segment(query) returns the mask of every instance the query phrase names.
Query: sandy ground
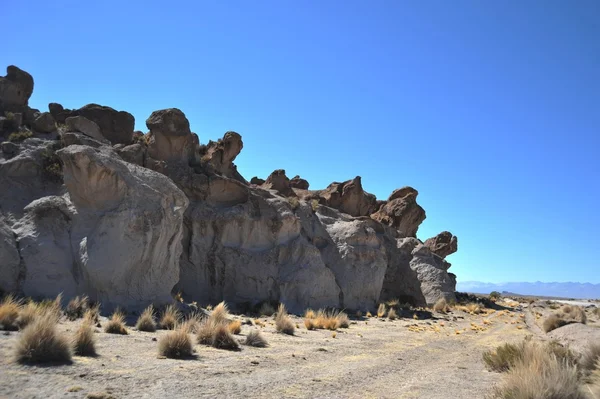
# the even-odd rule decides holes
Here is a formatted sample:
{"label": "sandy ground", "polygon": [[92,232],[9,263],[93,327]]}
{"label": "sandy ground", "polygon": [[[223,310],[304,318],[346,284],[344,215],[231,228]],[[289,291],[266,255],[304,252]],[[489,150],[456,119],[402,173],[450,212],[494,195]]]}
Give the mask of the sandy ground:
{"label": "sandy ground", "polygon": [[[241,351],[234,352],[195,345],[196,358],[188,360],[160,359],[157,353],[157,341],[165,332],[148,333],[136,331],[130,326],[128,336],[110,335],[97,328],[97,358],[74,357],[72,365],[36,366],[23,366],[13,362],[12,353],[19,332],[0,336],[0,397],[15,398],[84,398],[91,393],[104,393],[115,398],[162,398],[170,396],[180,398],[226,398],[242,397],[287,398],[481,398],[502,378],[500,374],[486,371],[482,359],[482,352],[505,342],[515,342],[530,334],[540,334],[528,326],[527,319],[535,325],[535,313],[526,307],[522,310],[496,311],[487,315],[471,315],[459,310],[446,315],[435,314],[433,319],[419,320],[404,318],[393,321],[373,318],[353,321],[349,328],[338,330],[335,339],[330,331],[306,331],[301,318],[293,317],[299,326],[294,336],[279,334],[275,330],[272,318],[260,318],[268,324],[264,327],[244,325],[239,340],[252,329],[261,329],[270,346],[266,348],[243,347]],[[81,321],[71,322],[62,319],[58,328],[70,335]]]}

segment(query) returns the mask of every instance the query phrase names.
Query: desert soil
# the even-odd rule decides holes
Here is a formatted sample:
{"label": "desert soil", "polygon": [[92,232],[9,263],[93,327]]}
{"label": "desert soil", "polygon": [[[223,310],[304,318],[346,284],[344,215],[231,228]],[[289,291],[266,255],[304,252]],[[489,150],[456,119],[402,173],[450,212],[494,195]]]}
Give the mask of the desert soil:
{"label": "desert soil", "polygon": [[[505,342],[517,342],[529,334],[540,335],[535,328],[535,313],[519,307],[483,315],[473,315],[456,310],[446,315],[435,313],[431,319],[416,320],[410,317],[394,320],[367,318],[353,321],[348,329],[340,329],[335,336],[327,330],[306,331],[301,317],[293,317],[299,327],[293,337],[276,332],[272,318],[262,317],[265,327],[243,325],[240,341],[252,329],[260,329],[270,344],[268,348],[242,347],[241,351],[236,352],[195,345],[195,358],[187,360],[161,359],[157,353],[158,339],[167,332],[145,333],[130,327],[128,336],[112,335],[96,329],[98,357],[75,357],[71,365],[25,366],[14,362],[12,352],[20,333],[13,332],[0,335],[0,397],[15,398],[82,398],[95,393],[116,398],[196,398],[201,397],[328,398],[481,398],[502,378],[500,374],[487,371],[482,361],[482,352]],[[71,322],[63,319],[58,326],[65,334],[72,334],[80,321]]]}

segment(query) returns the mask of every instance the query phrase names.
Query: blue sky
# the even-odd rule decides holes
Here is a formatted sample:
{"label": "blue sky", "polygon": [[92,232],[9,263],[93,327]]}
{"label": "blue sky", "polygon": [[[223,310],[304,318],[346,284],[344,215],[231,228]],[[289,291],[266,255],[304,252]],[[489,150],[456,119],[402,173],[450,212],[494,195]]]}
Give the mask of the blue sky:
{"label": "blue sky", "polygon": [[35,90],[29,105],[46,110],[48,102],[58,102],[72,109],[93,102],[132,112],[138,129],[145,131],[145,119],[156,109],[176,107],[185,112],[202,143],[219,138],[228,129],[243,135],[244,149],[236,161],[239,171],[248,179],[255,175],[265,178],[273,169],[285,168],[289,177],[300,174],[316,189],[361,175],[365,189],[385,200],[393,189],[410,184],[420,191],[418,202],[427,210],[427,218],[417,234],[424,239],[446,229],[459,236],[459,252],[449,257],[459,280],[502,281],[563,281],[600,282],[600,217],[598,211],[600,188],[600,4],[597,0],[459,1],[214,1],[145,1],[60,2],[34,1],[8,2],[2,6],[4,39],[0,56],[0,67],[13,63],[35,76]]}

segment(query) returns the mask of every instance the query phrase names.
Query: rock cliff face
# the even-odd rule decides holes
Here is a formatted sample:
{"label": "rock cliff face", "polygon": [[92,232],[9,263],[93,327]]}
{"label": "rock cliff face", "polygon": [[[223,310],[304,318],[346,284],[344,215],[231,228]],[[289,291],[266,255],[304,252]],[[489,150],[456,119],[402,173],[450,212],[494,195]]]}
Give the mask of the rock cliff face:
{"label": "rock cliff face", "polygon": [[266,180],[254,178],[248,183],[233,164],[243,147],[242,137],[236,132],[226,132],[222,139],[202,146],[183,112],[176,108],[154,111],[146,121],[149,134],[134,133],[134,117],[126,112],[94,104],[67,111],[59,103],[51,103],[47,114],[27,107],[33,88],[33,77],[15,67],[9,67],[7,77],[0,79],[0,110],[4,116],[1,125],[0,190],[0,289],[45,298],[63,292],[66,298],[84,293],[110,307],[123,306],[133,310],[154,303],[169,302],[172,292],[181,291],[186,299],[204,304],[224,300],[233,303],[256,303],[267,300],[283,301],[291,311],[331,306],[349,309],[373,309],[380,300],[395,298],[418,305],[435,302],[439,297],[453,298],[455,280],[443,258],[456,250],[456,237],[443,233],[423,244],[415,237],[420,223],[425,219],[425,211],[416,203],[417,191],[407,186],[393,192],[387,201],[378,201],[375,196],[364,191],[360,177],[310,192],[308,182],[296,175],[291,181],[282,169],[274,171]]}

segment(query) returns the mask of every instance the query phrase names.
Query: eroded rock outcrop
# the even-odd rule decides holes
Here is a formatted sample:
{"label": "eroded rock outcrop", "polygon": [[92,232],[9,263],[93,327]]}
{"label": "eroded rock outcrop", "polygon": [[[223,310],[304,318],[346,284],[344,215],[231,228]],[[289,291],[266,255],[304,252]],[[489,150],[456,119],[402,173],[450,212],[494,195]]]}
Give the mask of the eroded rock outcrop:
{"label": "eroded rock outcrop", "polygon": [[408,186],[394,191],[387,201],[380,201],[363,189],[360,177],[331,185],[323,190],[310,191],[308,182],[298,176],[288,180],[284,170],[276,170],[265,180],[254,178],[248,183],[233,164],[243,147],[241,135],[227,131],[222,139],[201,146],[182,110],[173,108],[156,111],[145,121],[150,133],[133,132],[134,120],[130,114],[94,104],[68,111],[57,103],[49,104],[49,113],[41,113],[26,106],[34,83],[14,69],[0,94],[10,97],[16,84],[26,92],[10,100],[23,111],[0,121],[18,126],[27,122],[40,133],[51,129],[54,122],[67,125],[67,132],[61,126],[61,140],[47,140],[52,135],[42,134],[19,143],[2,143],[0,162],[0,258],[0,288],[28,295],[51,297],[62,291],[66,297],[83,294],[102,302],[104,307],[124,306],[132,310],[169,301],[172,290],[182,291],[185,298],[204,304],[224,300],[234,303],[274,300],[284,302],[293,313],[308,308],[332,307],[372,310],[380,300],[395,298],[421,306],[441,298],[453,299],[455,279],[443,257],[456,250],[456,238],[446,231],[422,244],[415,236],[420,223],[425,219],[425,211],[416,203],[417,191]]}
{"label": "eroded rock outcrop", "polygon": [[440,233],[434,237],[427,239],[424,243],[433,253],[443,258],[451,254],[455,253],[458,249],[457,237],[453,235],[449,231],[445,231]]}
{"label": "eroded rock outcrop", "polygon": [[417,190],[410,187],[405,187],[396,190],[392,193],[384,205],[380,206],[379,210],[371,215],[371,218],[396,229],[405,237],[415,237],[419,226],[425,219],[426,215],[424,209],[417,204],[416,199],[418,194]]}
{"label": "eroded rock outcrop", "polygon": [[13,112],[15,111],[20,112],[28,105],[28,101],[32,94],[34,87],[34,81],[32,76],[28,73],[15,66],[11,65],[6,68],[7,73],[5,77],[0,77],[0,109]]}

